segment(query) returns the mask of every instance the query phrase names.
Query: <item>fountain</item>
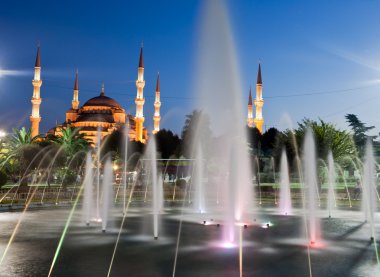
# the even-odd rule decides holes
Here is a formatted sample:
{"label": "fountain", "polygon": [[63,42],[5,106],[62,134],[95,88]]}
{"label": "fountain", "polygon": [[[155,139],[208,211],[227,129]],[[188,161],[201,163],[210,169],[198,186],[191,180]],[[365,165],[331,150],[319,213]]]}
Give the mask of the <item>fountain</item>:
{"label": "fountain", "polygon": [[[203,20],[199,66],[196,91],[203,97],[198,97],[204,118],[210,117],[210,130],[199,125],[193,135],[194,142],[191,159],[181,158],[177,160],[177,168],[168,172],[177,178],[187,171],[192,172],[190,184],[180,185],[165,183],[167,201],[165,206],[164,182],[163,177],[174,163],[167,162],[162,175],[157,161],[154,135],[149,138],[144,158],[140,158],[127,199],[127,134],[125,138],[123,181],[118,190],[123,186],[122,202],[113,197],[113,175],[111,159],[107,158],[103,164],[103,177],[100,179],[100,133],[96,149],[87,153],[85,178],[78,192],[69,192],[75,200],[72,206],[64,206],[57,197],[66,193],[58,188],[56,197],[51,197],[51,192],[44,187],[41,194],[46,202],[53,198],[54,209],[38,206],[34,212],[26,214],[27,208],[32,205],[34,197],[39,194],[37,181],[33,180],[26,197],[21,197],[22,203],[27,203],[22,212],[1,212],[2,231],[0,235],[0,276],[19,276],[23,271],[32,276],[46,276],[51,250],[55,248],[48,276],[123,276],[247,276],[256,275],[281,276],[379,276],[374,273],[380,263],[374,264],[373,249],[367,240],[369,230],[371,239],[376,247],[376,199],[374,162],[371,144],[367,145],[364,168],[362,201],[368,224],[357,225],[361,218],[361,213],[353,209],[335,211],[334,217],[320,225],[318,217],[317,162],[315,145],[311,130],[307,131],[304,142],[302,164],[299,158],[296,139],[293,135],[296,169],[303,189],[302,194],[291,192],[289,162],[284,149],[281,154],[279,207],[273,205],[273,197],[277,206],[277,195],[263,188],[260,192],[260,209],[255,209],[256,203],[250,161],[255,159],[259,170],[259,158],[249,156],[245,131],[241,91],[234,41],[225,7],[222,1],[207,1]],[[330,217],[334,208],[335,169],[343,175],[343,171],[328,153],[328,182],[327,208]],[[117,231],[100,236],[98,228],[84,228],[83,223],[77,216],[77,208],[82,202],[84,222],[89,225],[92,217],[101,222],[102,232],[109,230],[109,226],[117,226]],[[144,235],[140,227],[146,220],[152,223],[153,237]],[[306,229],[308,243],[306,248],[299,232],[300,226]],[[344,184],[351,205],[349,191],[350,185],[344,178]],[[329,243],[321,244],[321,231],[326,232],[324,238]],[[180,163],[189,167],[185,170],[178,171]],[[272,160],[273,177],[278,174]],[[113,209],[118,209],[114,217],[110,216]],[[300,210],[296,204],[302,201],[303,206]],[[267,182],[268,177],[263,174],[262,181]],[[165,238],[161,232],[166,229]],[[246,258],[255,257],[251,262]],[[309,260],[306,265],[306,252]]]}
{"label": "fountain", "polygon": [[98,129],[96,137],[96,169],[97,167],[96,174],[96,215],[95,220],[97,221],[101,221],[100,214],[100,183],[101,179],[100,168],[100,159],[101,139],[101,134],[100,129]]}
{"label": "fountain", "polygon": [[372,242],[375,238],[375,214],[377,210],[377,203],[375,181],[375,163],[373,155],[372,143],[369,141],[367,141],[365,155],[365,161],[363,167],[363,181],[362,188],[363,186],[362,201],[363,207],[364,209],[365,217],[368,222],[370,226],[370,238]]}
{"label": "fountain", "polygon": [[197,80],[195,90],[198,94],[199,103],[197,105],[205,116],[209,117],[211,132],[218,137],[218,145],[212,145],[206,140],[212,135],[199,132],[197,136],[202,146],[202,150],[207,151],[207,163],[215,164],[215,171],[221,176],[228,176],[226,180],[220,180],[208,183],[207,188],[210,192],[217,192],[217,201],[224,211],[225,225],[228,235],[228,241],[236,241],[232,231],[237,223],[252,221],[251,214],[253,207],[254,191],[252,182],[251,167],[248,153],[246,127],[240,122],[245,122],[245,118],[241,85],[233,36],[225,5],[217,1],[207,1],[202,15],[199,57],[197,68]]}
{"label": "fountain", "polygon": [[308,227],[307,231],[309,236],[310,244],[315,245],[320,238],[320,231],[319,220],[317,216],[317,181],[316,152],[314,140],[312,131],[308,130],[306,133],[303,150],[304,177],[304,186],[306,201],[305,205],[306,205],[305,209],[308,222]]}
{"label": "fountain", "polygon": [[327,206],[329,218],[331,218],[331,214],[334,209],[336,205],[335,194],[335,168],[334,163],[333,156],[331,151],[329,151],[328,156],[328,189]]}
{"label": "fountain", "polygon": [[286,215],[291,214],[292,207],[291,198],[290,184],[289,177],[289,173],[287,157],[285,149],[283,149],[281,157],[280,174],[280,190],[279,209],[280,213]]}
{"label": "fountain", "polygon": [[126,205],[127,192],[127,188],[128,184],[127,179],[127,171],[128,167],[127,166],[128,156],[128,152],[129,132],[129,119],[127,118],[126,126],[124,130],[124,137],[125,135],[124,142],[124,155],[123,174],[123,179],[122,177],[123,183],[123,213],[124,215],[126,209],[127,203]]}
{"label": "fountain", "polygon": [[92,161],[91,152],[88,152],[86,156],[85,175],[84,181],[83,184],[84,188],[83,209],[84,218],[86,225],[89,225],[91,220],[92,215],[93,203],[93,166]]}
{"label": "fountain", "polygon": [[102,185],[103,196],[102,197],[102,231],[105,232],[107,227],[108,219],[110,214],[112,201],[113,199],[113,171],[112,164],[110,158],[107,158],[107,159],[104,166],[104,174]]}
{"label": "fountain", "polygon": [[192,183],[195,187],[194,207],[195,211],[199,212],[200,213],[204,213],[205,211],[205,195],[203,179],[203,170],[204,170],[202,150],[201,151],[201,147],[198,143],[198,147],[196,152],[195,163],[195,168],[193,174],[193,178]]}
{"label": "fountain", "polygon": [[[154,239],[158,240],[159,228],[159,215],[161,210],[163,206],[162,201],[163,203],[162,182],[162,177],[158,177],[157,171],[156,152],[156,145],[153,137],[148,143],[148,144],[145,156],[148,163],[150,175],[152,192],[152,203],[153,225],[153,233]],[[157,187],[161,185],[161,188]]]}

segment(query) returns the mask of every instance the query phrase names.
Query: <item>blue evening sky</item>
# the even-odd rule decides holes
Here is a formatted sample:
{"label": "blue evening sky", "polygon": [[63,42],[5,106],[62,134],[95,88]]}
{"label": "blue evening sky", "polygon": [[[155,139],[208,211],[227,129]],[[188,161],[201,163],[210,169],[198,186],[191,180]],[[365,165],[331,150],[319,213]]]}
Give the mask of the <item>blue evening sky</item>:
{"label": "blue evening sky", "polygon": [[[144,91],[146,102],[144,109],[146,126],[151,131],[156,74],[159,70],[161,76],[162,118],[161,127],[180,133],[186,116],[195,106],[196,60],[202,10],[205,1],[222,1],[214,0],[150,1],[146,0],[102,1],[0,1],[0,128],[10,131],[12,127],[29,126],[29,116],[31,112],[32,81],[37,41],[41,42],[42,79],[41,130],[45,132],[57,122],[64,122],[66,110],[71,107],[72,93],[76,67],[79,71],[79,97],[81,106],[86,100],[99,94],[102,81],[107,95],[114,98],[130,113],[134,115],[138,58],[140,43],[144,42],[145,77],[146,83]],[[380,0],[318,0],[313,1],[295,0],[240,0],[226,1],[231,20],[241,75],[242,96],[247,103],[249,85],[255,86],[258,60],[262,63],[265,126],[283,129],[289,126],[284,119],[287,113],[295,123],[305,117],[333,122],[342,128],[347,128],[344,115],[348,113],[357,114],[361,120],[380,129]]]}

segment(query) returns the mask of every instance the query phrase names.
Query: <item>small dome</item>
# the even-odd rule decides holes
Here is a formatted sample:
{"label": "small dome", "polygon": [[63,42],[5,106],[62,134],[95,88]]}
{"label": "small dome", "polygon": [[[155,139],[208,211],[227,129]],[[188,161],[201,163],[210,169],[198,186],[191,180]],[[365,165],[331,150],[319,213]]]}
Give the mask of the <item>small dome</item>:
{"label": "small dome", "polygon": [[104,106],[121,109],[123,108],[117,103],[117,101],[109,97],[102,95],[95,97],[88,100],[83,106]]}

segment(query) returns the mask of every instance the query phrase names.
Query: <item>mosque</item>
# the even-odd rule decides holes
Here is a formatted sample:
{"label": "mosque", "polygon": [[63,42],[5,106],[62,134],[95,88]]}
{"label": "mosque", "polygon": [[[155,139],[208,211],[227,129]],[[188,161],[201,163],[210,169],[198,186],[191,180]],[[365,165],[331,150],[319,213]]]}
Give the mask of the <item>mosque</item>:
{"label": "mosque", "polygon": [[[70,109],[66,113],[66,121],[49,130],[47,134],[53,134],[58,136],[62,133],[62,129],[68,126],[74,127],[79,129],[81,134],[95,145],[100,134],[101,139],[117,130],[120,130],[127,126],[129,131],[129,139],[141,142],[146,143],[148,136],[147,130],[143,125],[145,119],[143,109],[145,102],[143,91],[145,85],[144,74],[144,68],[143,49],[141,46],[138,69],[138,76],[136,81],[137,93],[135,100],[136,108],[136,113],[134,117],[126,112],[117,101],[105,95],[104,84],[103,84],[99,95],[90,99],[79,108],[79,89],[78,72],[76,72],[76,76],[74,84],[72,104]],[[262,87],[261,66],[259,63],[256,87],[256,98],[253,102],[251,88],[249,92],[247,124],[250,128],[256,127],[262,134],[264,121],[262,114],[262,110],[264,102],[262,95]],[[34,78],[32,81],[33,88],[33,96],[31,100],[32,106],[32,113],[30,117],[32,137],[39,135],[39,124],[41,120],[39,110],[42,101],[40,95],[40,89],[42,85],[41,74],[40,47],[38,47],[35,65]],[[160,98],[160,80],[158,74],[156,84],[156,89],[154,107],[155,112],[153,117],[154,127],[152,134],[156,134],[160,129],[160,109],[161,105]],[[256,110],[255,118],[253,117],[253,103],[254,103]]]}
{"label": "mosque", "polygon": [[[100,134],[101,139],[117,130],[121,130],[126,126],[128,127],[130,140],[134,140],[144,143],[148,140],[148,133],[146,129],[143,125],[145,119],[143,109],[145,102],[143,91],[145,85],[144,74],[144,68],[143,49],[141,46],[138,70],[138,77],[136,82],[137,94],[135,99],[136,109],[135,117],[127,113],[118,102],[110,97],[106,96],[103,83],[100,95],[90,99],[80,107],[79,104],[79,90],[78,71],[74,83],[73,98],[71,102],[71,107],[66,113],[66,121],[49,130],[47,134],[53,134],[58,136],[62,133],[62,129],[68,126],[74,127],[79,129],[81,134],[95,145]],[[31,135],[33,137],[39,134],[39,124],[41,120],[39,112],[41,103],[40,90],[42,84],[41,73],[40,48],[38,47],[35,65],[34,78],[32,82],[33,86],[32,109],[32,113],[30,117],[31,125]],[[154,124],[154,128],[151,134],[156,134],[160,129],[160,109],[161,105],[160,98],[160,80],[158,74],[156,84],[156,89],[154,106],[155,110],[153,118]]]}

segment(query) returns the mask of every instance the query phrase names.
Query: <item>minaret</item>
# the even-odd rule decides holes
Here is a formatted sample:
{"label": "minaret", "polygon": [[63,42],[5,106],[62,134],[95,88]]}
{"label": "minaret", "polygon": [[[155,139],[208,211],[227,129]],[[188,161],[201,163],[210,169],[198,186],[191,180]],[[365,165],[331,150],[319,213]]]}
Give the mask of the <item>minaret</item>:
{"label": "minaret", "polygon": [[255,127],[254,126],[253,109],[252,100],[251,87],[250,87],[248,103],[248,109],[247,124],[249,128]]}
{"label": "minaret", "polygon": [[104,83],[102,83],[102,88],[101,89],[100,96],[105,96],[104,85]]}
{"label": "minaret", "polygon": [[262,97],[262,83],[261,70],[261,66],[259,62],[257,81],[256,88],[256,97],[254,101],[254,102],[256,109],[256,116],[254,120],[256,127],[260,132],[262,134],[264,121],[262,114],[262,110],[264,102],[263,98]]}
{"label": "minaret", "polygon": [[138,70],[138,78],[136,82],[137,91],[137,95],[135,99],[136,109],[136,117],[135,115],[136,128],[135,132],[136,132],[135,140],[144,143],[145,141],[143,138],[143,125],[144,121],[143,108],[145,101],[143,94],[143,89],[145,85],[144,76],[144,71],[143,50],[143,46],[141,46],[140,53],[139,65]]}
{"label": "minaret", "polygon": [[72,109],[77,110],[79,105],[79,102],[78,97],[79,93],[78,76],[78,69],[76,72],[76,76],[74,86],[73,98],[72,103]]}
{"label": "minaret", "polygon": [[160,118],[161,120],[160,113],[160,109],[161,105],[160,98],[160,80],[159,73],[158,73],[156,85],[156,93],[154,105],[155,112],[153,117],[154,123],[154,129],[151,133],[156,134],[160,129]]}
{"label": "minaret", "polygon": [[34,79],[32,80],[33,90],[33,96],[31,100],[32,106],[32,113],[30,117],[31,127],[31,136],[34,137],[38,135],[39,133],[39,124],[41,120],[39,110],[41,102],[40,93],[40,88],[42,84],[41,75],[40,51],[40,47],[38,45],[36,60],[35,64]]}

